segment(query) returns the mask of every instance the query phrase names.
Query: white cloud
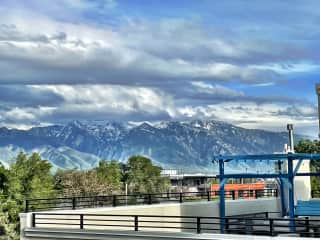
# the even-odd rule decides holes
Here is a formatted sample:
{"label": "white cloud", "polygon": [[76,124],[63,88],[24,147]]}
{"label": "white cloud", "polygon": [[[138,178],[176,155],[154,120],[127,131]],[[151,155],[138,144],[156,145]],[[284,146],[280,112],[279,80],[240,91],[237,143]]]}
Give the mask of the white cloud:
{"label": "white cloud", "polygon": [[[29,88],[50,92],[61,97],[64,101],[56,106],[49,107],[45,106],[23,107],[16,107],[5,109],[0,109],[0,125],[23,128],[34,126],[45,125],[52,123],[71,121],[75,119],[82,120],[100,120],[143,121],[147,120],[152,121],[176,119],[180,120],[193,119],[212,119],[224,121],[248,128],[260,128],[274,130],[282,130],[287,123],[294,123],[298,129],[313,129],[317,122],[316,115],[316,110],[314,106],[308,105],[273,104],[269,103],[258,104],[252,101],[232,102],[223,102],[214,104],[194,105],[189,105],[186,103],[182,105],[171,96],[163,92],[156,89],[141,87],[127,87],[115,85],[33,85]],[[236,100],[242,93],[217,85],[213,85],[203,82],[193,82],[193,86],[204,93],[235,95]]]}
{"label": "white cloud", "polygon": [[[111,85],[44,85],[36,86],[50,90],[64,98],[65,101],[63,105],[51,112],[45,119],[49,119],[59,121],[66,121],[83,117],[85,118],[91,115],[90,119],[117,119],[130,120],[130,117],[137,119],[141,120],[145,118],[161,117],[171,117],[175,112],[175,110],[172,98],[160,91],[141,87],[126,87]],[[55,117],[59,118],[60,117],[64,119],[54,119]],[[140,119],[139,118],[139,114],[141,114]]]}
{"label": "white cloud", "polygon": [[[293,123],[297,129],[304,129],[308,128],[314,129],[317,123],[316,113],[315,108],[307,105],[301,106],[296,106],[297,111],[292,112],[290,110],[292,106],[288,105],[264,104],[257,104],[253,102],[248,102],[242,103],[235,102],[231,103],[223,103],[205,106],[187,106],[179,108],[180,117],[183,118],[183,116],[190,118],[212,118],[232,123],[245,128],[264,129],[284,131],[287,123]],[[309,118],[305,116],[309,114]]]}
{"label": "white cloud", "polygon": [[[225,62],[223,58],[243,55],[237,45],[217,38],[212,39],[201,31],[196,30],[196,26],[186,21],[181,21],[177,23],[161,22],[151,28],[145,22],[126,25],[127,32],[121,28],[103,27],[84,24],[76,24],[60,22],[41,15],[32,16],[32,12],[12,16],[7,13],[3,12],[4,16],[0,16],[0,20],[7,24],[0,27],[0,57],[1,61],[0,68],[3,76],[0,80],[0,83],[16,82],[32,84],[47,83],[95,83],[138,85],[160,85],[161,79],[191,81],[195,79],[213,79],[219,81],[242,81],[248,83],[264,82],[281,78],[268,69],[260,69],[237,64]],[[20,71],[12,77],[11,71],[15,69],[18,64]],[[162,45],[162,54],[154,50]],[[153,35],[158,26],[159,37]],[[187,57],[192,47],[192,56]],[[135,29],[143,29],[137,33]],[[167,52],[174,55],[168,57]],[[190,41],[190,37],[197,41]],[[38,26],[33,29],[29,26]]]}
{"label": "white cloud", "polygon": [[244,93],[242,92],[233,90],[217,84],[213,85],[204,82],[198,81],[200,82],[193,81],[195,82],[191,82],[192,85],[196,87],[196,88],[199,92],[204,93],[211,94],[215,96],[220,96],[233,98],[236,97],[243,97],[244,95]]}
{"label": "white cloud", "polygon": [[39,86],[38,87],[50,89],[54,92],[59,95],[65,99],[65,104],[78,104],[80,108],[86,105],[92,105],[98,107],[106,107],[113,108],[116,110],[123,111],[121,110],[133,111],[137,108],[145,107],[151,111],[156,109],[163,108],[170,105],[169,101],[170,97],[166,96],[162,93],[147,88],[139,87],[138,88],[132,87],[126,87],[111,85],[54,85],[48,86]]}
{"label": "white cloud", "polygon": [[34,115],[30,112],[25,109],[21,109],[21,108],[16,107],[4,113],[1,117],[2,119],[6,119],[18,121],[25,120],[30,121],[34,121],[36,119]]}
{"label": "white cloud", "polygon": [[[1,110],[2,121],[12,125],[26,123],[33,124],[63,121],[73,118],[109,118],[139,121],[170,118],[216,118],[249,127],[270,126],[276,127],[290,120],[306,125],[315,123],[313,107],[290,107],[287,101],[279,98],[251,97],[244,93],[224,86],[225,82],[260,87],[275,85],[284,78],[283,75],[300,72],[310,72],[319,69],[317,63],[299,61],[305,57],[315,57],[295,42],[273,42],[268,39],[255,39],[229,32],[220,32],[216,25],[209,29],[203,24],[195,20],[171,19],[156,20],[152,22],[128,17],[114,25],[101,24],[96,22],[84,21],[74,16],[68,17],[70,13],[95,10],[97,15],[117,7],[117,2],[113,0],[98,1],[80,0],[59,0],[50,2],[47,12],[35,11],[21,8],[9,9],[0,5],[0,83],[12,83],[33,84],[32,88],[46,89],[63,98],[63,102],[59,102],[54,96],[48,103],[35,106],[11,106]],[[59,19],[50,17],[49,11],[61,14]],[[35,6],[42,6],[49,3],[34,0]],[[282,62],[294,62],[289,64],[282,64]],[[31,103],[40,101],[39,97]],[[274,104],[265,104],[269,101]]]}
{"label": "white cloud", "polygon": [[309,62],[299,62],[297,63],[275,63],[263,65],[252,65],[251,67],[256,69],[265,70],[271,70],[280,74],[286,74],[303,73],[319,71],[320,69],[320,65],[318,64],[313,63]]}

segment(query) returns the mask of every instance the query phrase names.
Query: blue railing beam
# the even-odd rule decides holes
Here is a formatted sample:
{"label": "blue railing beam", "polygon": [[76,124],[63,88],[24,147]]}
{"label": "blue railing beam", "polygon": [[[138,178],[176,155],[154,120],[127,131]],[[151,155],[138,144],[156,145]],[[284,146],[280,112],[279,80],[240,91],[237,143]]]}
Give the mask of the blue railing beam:
{"label": "blue railing beam", "polygon": [[225,174],[224,177],[227,178],[273,178],[284,177],[288,177],[288,174],[277,174],[279,173],[271,174],[267,174],[261,173],[263,174],[255,173],[247,173],[245,174]]}
{"label": "blue railing beam", "polygon": [[309,172],[307,173],[297,173],[296,176],[320,176],[320,172]]}
{"label": "blue railing beam", "polygon": [[290,153],[286,154],[282,153],[284,154],[271,154],[251,155],[237,155],[223,156],[219,156],[219,159],[221,159],[225,162],[229,162],[234,160],[241,161],[248,160],[259,161],[278,160],[288,160],[289,157],[294,160],[320,160],[320,154],[300,153]]}
{"label": "blue railing beam", "polygon": [[298,163],[295,168],[294,171],[293,175],[294,175],[295,177],[298,172],[300,168],[302,163],[303,163],[303,160],[301,159],[297,161],[299,162]]}

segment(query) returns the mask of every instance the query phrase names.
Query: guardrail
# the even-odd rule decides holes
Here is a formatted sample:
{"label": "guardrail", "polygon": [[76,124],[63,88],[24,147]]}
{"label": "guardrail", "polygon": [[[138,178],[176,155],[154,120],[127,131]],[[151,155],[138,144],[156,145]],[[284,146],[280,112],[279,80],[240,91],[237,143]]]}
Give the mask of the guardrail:
{"label": "guardrail", "polygon": [[119,230],[148,231],[152,230],[159,231],[183,231],[201,233],[220,233],[260,235],[265,235],[274,236],[284,234],[298,234],[304,237],[320,237],[320,220],[310,220],[308,217],[304,218],[296,218],[292,220],[280,218],[267,218],[270,213],[266,213],[260,217],[228,217],[224,218],[214,217],[190,216],[172,216],[150,215],[136,215],[92,214],[67,214],[45,213],[32,213],[32,228],[46,228],[51,227],[58,228],[62,228],[99,230]]}
{"label": "guardrail", "polygon": [[320,190],[312,190],[311,193],[312,198],[320,198]]}
{"label": "guardrail", "polygon": [[[218,199],[219,191],[205,191],[201,192],[190,192],[168,193],[144,194],[119,195],[95,196],[76,196],[70,197],[48,198],[27,199],[25,203],[25,212],[55,209],[57,210],[62,209],[68,209],[91,208],[111,206],[115,207],[118,206],[130,205],[163,203],[172,202],[179,202],[181,203],[191,201],[203,200],[210,201]],[[272,197],[278,197],[278,189],[261,189],[257,190],[225,190],[225,198],[234,200],[239,199],[259,198]]]}

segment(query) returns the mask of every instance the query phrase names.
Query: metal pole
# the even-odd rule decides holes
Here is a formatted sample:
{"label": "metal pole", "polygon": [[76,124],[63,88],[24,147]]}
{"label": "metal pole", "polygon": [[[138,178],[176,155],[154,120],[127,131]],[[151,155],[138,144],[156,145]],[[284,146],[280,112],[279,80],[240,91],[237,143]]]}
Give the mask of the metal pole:
{"label": "metal pole", "polygon": [[295,215],[294,210],[294,183],[293,166],[293,161],[292,157],[289,156],[288,159],[288,173],[289,191],[289,205],[288,210],[289,208],[290,226],[290,231],[293,232],[295,231],[295,224],[294,219]]}
{"label": "metal pole", "polygon": [[294,153],[294,144],[293,129],[293,124],[287,124],[287,128],[289,135],[289,140],[290,152],[293,153]]}
{"label": "metal pole", "polygon": [[80,229],[84,229],[84,214],[80,214]]}
{"label": "metal pole", "polygon": [[134,216],[134,231],[138,231],[138,216]]}
{"label": "metal pole", "polygon": [[32,227],[35,228],[36,226],[36,214],[34,213],[32,213]]}
{"label": "metal pole", "polygon": [[28,198],[25,202],[26,206],[25,207],[25,212],[28,213],[29,211],[29,202]]}
{"label": "metal pole", "polygon": [[282,216],[285,216],[286,214],[286,204],[285,197],[284,182],[281,176],[282,172],[282,166],[283,162],[279,160],[278,161],[278,168],[280,177],[279,179],[279,183],[280,187],[279,185],[280,196],[281,204]]}
{"label": "metal pole", "polygon": [[200,234],[201,232],[201,218],[199,217],[197,217],[197,234]]}
{"label": "metal pole", "polygon": [[[219,205],[220,223],[220,229],[221,233],[224,233],[225,219],[225,199],[224,182],[224,161],[221,159],[219,159],[219,180],[220,186],[219,193]],[[222,183],[223,185],[222,187],[221,185]]]}
{"label": "metal pole", "polygon": [[76,209],[77,201],[76,202],[76,197],[72,197],[72,210],[75,210]]}
{"label": "metal pole", "polygon": [[129,184],[125,183],[125,197],[126,205],[128,205],[128,185]]}

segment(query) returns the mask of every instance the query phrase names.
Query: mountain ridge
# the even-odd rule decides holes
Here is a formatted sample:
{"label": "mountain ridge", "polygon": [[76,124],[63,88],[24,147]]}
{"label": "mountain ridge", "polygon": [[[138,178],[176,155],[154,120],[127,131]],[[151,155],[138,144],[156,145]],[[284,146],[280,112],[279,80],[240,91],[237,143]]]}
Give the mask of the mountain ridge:
{"label": "mountain ridge", "polygon": [[[88,123],[73,121],[63,125],[55,125],[43,127],[36,127],[26,130],[0,128],[0,146],[3,157],[2,161],[8,163],[9,159],[4,156],[12,156],[9,149],[18,149],[28,152],[38,151],[42,157],[46,158],[58,168],[78,168],[83,169],[93,167],[97,164],[98,159],[115,159],[123,162],[127,160],[130,155],[141,154],[151,158],[154,162],[165,168],[179,168],[187,170],[194,169],[205,170],[211,163],[214,155],[245,154],[260,154],[278,152],[282,151],[283,145],[287,142],[287,132],[274,132],[263,130],[241,128],[228,123],[211,120],[195,120],[187,122],[170,121],[154,123],[144,122],[136,125],[116,122]],[[302,138],[298,134],[296,138]]]}

